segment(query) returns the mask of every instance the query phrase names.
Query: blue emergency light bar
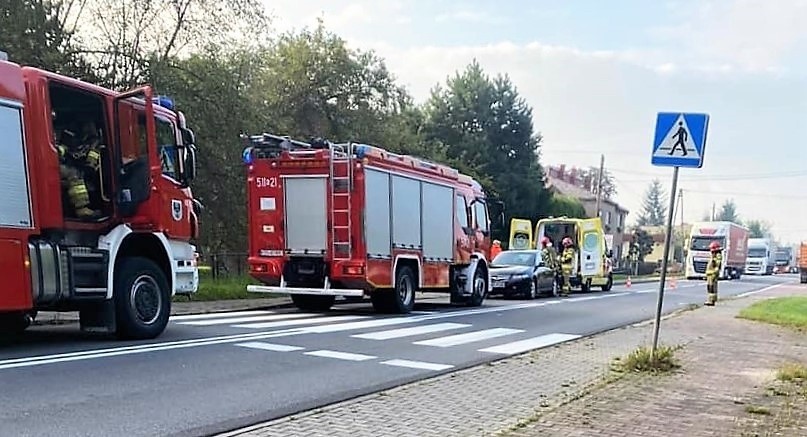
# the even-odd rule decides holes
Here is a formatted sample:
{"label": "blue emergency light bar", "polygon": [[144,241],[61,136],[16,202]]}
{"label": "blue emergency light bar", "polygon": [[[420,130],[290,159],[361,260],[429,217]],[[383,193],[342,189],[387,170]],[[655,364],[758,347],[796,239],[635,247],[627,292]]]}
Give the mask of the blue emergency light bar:
{"label": "blue emergency light bar", "polygon": [[175,106],[173,100],[167,96],[159,95],[152,99],[153,103],[170,110],[173,111]]}

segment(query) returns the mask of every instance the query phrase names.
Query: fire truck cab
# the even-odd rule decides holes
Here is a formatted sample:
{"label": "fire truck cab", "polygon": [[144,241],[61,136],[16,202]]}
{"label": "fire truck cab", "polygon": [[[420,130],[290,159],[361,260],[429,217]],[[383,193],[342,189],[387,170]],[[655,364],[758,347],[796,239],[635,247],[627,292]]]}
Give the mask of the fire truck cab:
{"label": "fire truck cab", "polygon": [[416,290],[449,292],[453,303],[480,306],[490,290],[491,281],[488,269],[491,223],[486,197],[479,183],[454,169],[413,157],[396,154],[374,146],[353,143],[335,144],[321,139],[307,143],[269,134],[246,137],[244,160],[247,165],[247,180],[250,274],[265,285],[250,285],[247,291],[290,294],[297,307],[304,310],[322,310],[332,307],[337,296],[360,299],[368,295],[378,312],[407,313],[413,309]]}
{"label": "fire truck cab", "polygon": [[[187,127],[183,113],[175,111],[169,98],[154,97],[148,85],[124,94],[43,70],[21,66],[0,58],[0,204],[0,268],[5,282],[0,297],[0,333],[25,329],[39,311],[79,311],[82,330],[116,333],[120,338],[137,339],[154,338],[163,332],[170,314],[172,295],[196,293],[198,285],[196,250],[191,240],[198,236],[198,211],[201,206],[194,200],[189,186],[195,175],[196,155],[193,132]],[[87,150],[88,138],[94,138],[95,166],[83,166],[74,158]],[[94,215],[76,215],[76,193],[85,193]]]}

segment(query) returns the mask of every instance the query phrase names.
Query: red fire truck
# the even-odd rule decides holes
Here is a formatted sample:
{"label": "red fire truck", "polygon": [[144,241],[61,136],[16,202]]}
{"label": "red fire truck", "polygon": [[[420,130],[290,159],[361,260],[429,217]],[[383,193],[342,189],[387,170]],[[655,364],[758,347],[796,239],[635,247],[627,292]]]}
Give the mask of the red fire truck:
{"label": "red fire truck", "polygon": [[[0,201],[0,268],[4,283],[0,297],[0,333],[25,329],[39,311],[80,311],[81,330],[115,333],[121,338],[136,339],[154,338],[162,333],[169,319],[172,295],[194,293],[198,286],[195,246],[190,242],[198,233],[197,212],[201,205],[193,199],[189,185],[195,174],[196,155],[193,132],[186,127],[184,114],[175,111],[169,98],[153,97],[150,87],[119,93],[47,71],[18,65],[0,58]],[[69,191],[76,187],[62,182],[66,164],[59,160],[67,131],[74,137],[83,131],[87,138],[96,138],[100,165],[95,172],[83,170],[81,181],[72,180],[88,195],[94,215],[76,215]],[[73,144],[67,153],[74,153],[79,144]]]}
{"label": "red fire truck", "polygon": [[407,313],[413,309],[416,290],[449,292],[453,303],[479,307],[490,290],[488,263],[491,224],[485,193],[476,181],[452,168],[362,144],[334,144],[320,139],[307,143],[269,134],[245,137],[244,160],[247,166],[250,274],[265,285],[248,286],[248,291],[290,294],[295,306],[304,310],[326,310],[334,304],[336,295],[354,299],[369,295],[375,309],[380,312]]}

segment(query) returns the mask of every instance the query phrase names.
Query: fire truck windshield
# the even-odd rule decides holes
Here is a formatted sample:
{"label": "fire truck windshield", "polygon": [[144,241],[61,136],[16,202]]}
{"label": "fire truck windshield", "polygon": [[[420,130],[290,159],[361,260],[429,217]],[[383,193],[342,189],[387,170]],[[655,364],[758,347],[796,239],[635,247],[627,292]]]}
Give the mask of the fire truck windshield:
{"label": "fire truck windshield", "polygon": [[724,246],[724,237],[714,237],[702,236],[692,237],[690,250],[699,251],[709,251],[709,246],[713,241],[717,241],[721,246]]}

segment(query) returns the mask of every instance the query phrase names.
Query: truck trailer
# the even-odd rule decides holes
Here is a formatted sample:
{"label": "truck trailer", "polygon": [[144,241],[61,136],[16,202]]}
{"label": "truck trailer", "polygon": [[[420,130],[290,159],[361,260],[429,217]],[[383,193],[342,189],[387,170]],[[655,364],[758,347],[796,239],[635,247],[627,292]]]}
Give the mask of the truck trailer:
{"label": "truck trailer", "polygon": [[[194,177],[196,157],[193,132],[186,126],[184,114],[173,110],[171,99],[156,97],[148,85],[123,94],[65,76],[0,60],[0,205],[0,271],[5,282],[0,297],[0,333],[26,329],[39,311],[79,311],[81,330],[114,333],[126,339],[154,338],[162,333],[169,319],[172,295],[194,293],[198,286],[195,246],[191,242],[198,234],[197,212],[200,205],[195,202],[189,186]],[[81,182],[68,185],[61,182],[68,164],[60,160],[60,151],[74,152],[81,144],[67,142],[83,129],[85,134],[98,139],[97,151],[98,165],[93,171],[84,169]],[[86,192],[92,215],[76,214],[76,204],[68,200]]]}
{"label": "truck trailer", "polygon": [[749,232],[748,228],[732,222],[722,221],[693,223],[690,233],[685,272],[687,279],[704,279],[708,262],[710,258],[709,246],[713,241],[719,243],[723,250],[723,265],[718,279],[739,279],[744,272],[748,251],[748,240]]}
{"label": "truck trailer", "polygon": [[413,309],[416,290],[449,292],[453,303],[479,307],[491,289],[489,258],[491,223],[487,200],[480,183],[452,168],[413,157],[393,153],[376,146],[353,143],[336,144],[318,139],[308,143],[270,134],[244,137],[247,143],[244,152],[247,175],[250,274],[264,285],[249,285],[247,291],[290,294],[295,305],[302,310],[326,310],[334,304],[337,296],[360,299],[368,295],[378,312],[408,313]]}
{"label": "truck trailer", "polygon": [[756,275],[770,275],[774,273],[775,255],[775,251],[773,241],[768,238],[750,238],[748,241],[748,250],[745,269],[745,274]]}

